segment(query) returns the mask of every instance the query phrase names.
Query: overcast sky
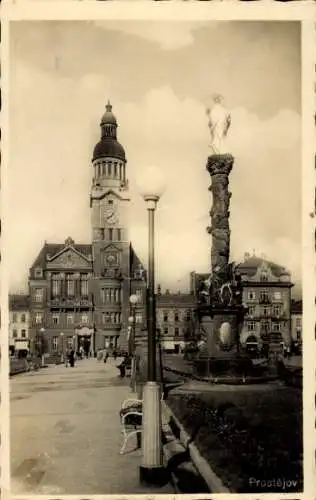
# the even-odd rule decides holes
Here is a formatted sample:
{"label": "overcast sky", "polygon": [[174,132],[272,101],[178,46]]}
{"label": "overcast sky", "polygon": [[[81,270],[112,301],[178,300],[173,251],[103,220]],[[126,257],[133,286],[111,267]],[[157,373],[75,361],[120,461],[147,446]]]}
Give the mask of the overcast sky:
{"label": "overcast sky", "polygon": [[236,162],[230,178],[231,200],[231,260],[240,260],[247,251],[254,251],[289,268],[298,283],[301,278],[301,149],[300,126],[300,25],[294,22],[117,22],[20,22],[12,23],[11,37],[10,140],[9,198],[10,202],[9,233],[10,279],[11,291],[26,289],[28,270],[44,242],[62,242],[70,235],[78,242],[91,242],[89,196],[92,173],[91,161],[93,148],[100,136],[99,122],[108,98],[119,123],[118,139],[125,148],[128,162],[127,169],[133,200],[131,208],[131,240],[146,266],[147,239],[145,206],[136,189],[137,179],[148,165],[159,165],[166,179],[166,191],[160,202],[157,214],[157,280],[163,287],[188,289],[188,274],[191,270],[206,271],[210,268],[210,238],[206,231],[211,201],[209,190],[210,179],[205,169],[209,138],[205,109],[213,92],[221,92],[233,116],[228,143]]}

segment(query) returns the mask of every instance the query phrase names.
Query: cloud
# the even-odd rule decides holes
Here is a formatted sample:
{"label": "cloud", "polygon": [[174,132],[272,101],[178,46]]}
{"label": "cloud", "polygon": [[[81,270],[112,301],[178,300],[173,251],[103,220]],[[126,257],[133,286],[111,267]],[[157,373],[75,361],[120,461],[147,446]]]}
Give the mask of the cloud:
{"label": "cloud", "polygon": [[[60,242],[70,235],[78,242],[89,242],[91,237],[89,199],[89,193],[92,174],[91,159],[93,147],[100,137],[99,122],[109,93],[119,125],[118,138],[125,148],[128,160],[127,171],[131,187],[130,233],[134,246],[145,263],[147,252],[147,222],[145,206],[137,190],[137,180],[148,165],[157,165],[165,176],[167,188],[159,204],[157,215],[157,278],[164,286],[177,287],[179,280],[183,286],[188,286],[188,273],[194,269],[202,271],[210,268],[210,238],[206,232],[211,204],[210,179],[205,167],[208,154],[209,133],[203,100],[204,92],[176,93],[173,77],[170,72],[170,84],[147,85],[147,90],[137,99],[131,92],[122,97],[118,88],[121,83],[119,67],[112,71],[87,71],[83,79],[56,72],[54,76],[38,67],[20,62],[14,65],[11,77],[11,142],[9,178],[9,190],[5,197],[11,208],[7,228],[11,283],[13,288],[26,283],[28,270],[44,240]],[[279,109],[272,117],[264,119],[244,107],[233,107],[228,146],[235,158],[235,164],[230,177],[231,203],[231,259],[241,260],[245,252],[253,249],[289,268],[297,280],[301,279],[300,147],[300,116],[290,109]],[[179,39],[187,40],[184,29]]]}
{"label": "cloud", "polygon": [[159,21],[147,21],[145,25],[143,22],[137,22],[129,23],[125,22],[115,23],[107,23],[98,21],[93,24],[108,31],[110,30],[119,31],[124,33],[142,38],[148,41],[157,43],[162,50],[176,50],[191,45],[194,41],[194,32],[204,26],[208,26],[208,29],[215,29],[219,23],[206,21],[191,22],[180,21],[176,24],[176,28],[174,22],[168,21],[163,22]]}

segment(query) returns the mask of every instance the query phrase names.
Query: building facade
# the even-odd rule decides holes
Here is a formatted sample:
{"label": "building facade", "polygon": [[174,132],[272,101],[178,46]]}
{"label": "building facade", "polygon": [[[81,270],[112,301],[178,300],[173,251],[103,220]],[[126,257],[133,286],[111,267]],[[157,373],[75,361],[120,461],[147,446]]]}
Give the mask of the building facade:
{"label": "building facade", "polygon": [[293,341],[295,342],[302,343],[303,338],[302,331],[302,301],[300,300],[292,300],[291,305],[291,336]]}
{"label": "building facade", "polygon": [[22,294],[13,294],[9,296],[9,349],[11,354],[17,351],[28,351],[30,346],[29,326],[30,322],[29,303],[29,296]]}
{"label": "building facade", "polygon": [[178,352],[188,343],[193,340],[194,336],[193,319],[193,311],[195,307],[195,298],[193,293],[170,293],[167,289],[163,294],[158,286],[156,305],[157,326],[159,333],[161,346],[164,350],[168,350]]}
{"label": "building facade", "polygon": [[117,139],[117,121],[112,112],[112,105],[108,103],[101,121],[101,139],[94,148],[92,162],[92,179],[90,191],[92,242],[88,244],[78,244],[70,237],[62,244],[45,243],[30,269],[29,282],[30,308],[30,334],[34,348],[39,346],[47,353],[61,352],[72,345],[77,351],[81,345],[88,354],[110,346],[126,348],[127,342],[129,317],[131,313],[129,299],[131,294],[137,294],[139,301],[136,306],[137,329],[141,329],[145,321],[145,304],[146,276],[142,264],[135,253],[129,240],[128,229],[128,215],[130,203],[125,153],[124,149]]}
{"label": "building facade", "polygon": [[[290,273],[285,268],[274,263],[250,254],[245,254],[244,261],[235,266],[236,270],[240,273],[243,284],[243,304],[248,308],[248,312],[244,320],[240,338],[241,343],[245,344],[250,341],[257,341],[259,345],[263,342],[267,342],[278,345],[282,342],[288,345],[291,341],[291,290],[293,286]],[[207,279],[210,275],[192,272],[190,276],[190,288],[196,297],[199,282]]]}

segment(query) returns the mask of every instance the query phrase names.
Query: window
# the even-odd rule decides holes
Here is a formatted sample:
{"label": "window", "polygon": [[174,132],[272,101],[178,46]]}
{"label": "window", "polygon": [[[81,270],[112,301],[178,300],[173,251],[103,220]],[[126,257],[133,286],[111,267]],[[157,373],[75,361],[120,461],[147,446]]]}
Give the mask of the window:
{"label": "window", "polygon": [[272,331],[275,332],[280,332],[281,330],[281,324],[279,323],[272,323]]}
{"label": "window", "polygon": [[74,346],[73,345],[74,341],[72,336],[68,336],[67,339],[67,348],[70,349]]}
{"label": "window", "polygon": [[73,314],[67,314],[67,316],[66,320],[68,325],[73,324],[74,322],[74,318]]}
{"label": "window", "polygon": [[110,322],[110,315],[107,311],[106,313],[103,313],[102,316],[102,323],[105,324]]}
{"label": "window", "polygon": [[86,314],[82,314],[81,319],[81,321],[83,324],[87,324],[88,322],[88,315]]}
{"label": "window", "polygon": [[248,294],[248,300],[254,300],[256,297],[256,295],[254,291],[249,291]]}
{"label": "window", "polygon": [[113,204],[113,200],[109,199],[107,202],[108,205],[112,206]]}
{"label": "window", "polygon": [[252,321],[249,321],[247,325],[248,330],[249,332],[253,332],[256,331],[256,323]]}
{"label": "window", "polygon": [[264,282],[268,281],[268,277],[267,273],[263,272],[265,273],[261,273],[260,277],[260,281],[263,282]]}
{"label": "window", "polygon": [[52,316],[52,321],[54,325],[58,325],[59,323],[59,314],[57,313],[53,313]]}
{"label": "window", "polygon": [[136,322],[137,323],[142,323],[142,314],[140,313],[136,313],[136,318],[135,316]]}
{"label": "window", "polygon": [[168,327],[165,327],[164,330],[164,335],[168,335]]}
{"label": "window", "polygon": [[255,314],[256,309],[255,306],[250,306],[248,309],[248,315],[250,316],[254,316]]}
{"label": "window", "polygon": [[18,334],[17,336],[17,331],[15,328],[12,333],[12,337],[15,338],[17,338]]}
{"label": "window", "polygon": [[60,281],[56,275],[54,275],[52,281],[52,296],[55,297],[60,295]]}
{"label": "window", "polygon": [[110,228],[108,229],[109,241],[113,241],[113,228]]}
{"label": "window", "polygon": [[259,300],[262,302],[267,302],[269,299],[269,292],[266,290],[260,290],[259,295]]}
{"label": "window", "polygon": [[175,311],[174,314],[174,318],[175,322],[178,322],[179,320],[179,315],[178,311]]}
{"label": "window", "polygon": [[17,313],[13,313],[12,319],[13,323],[16,323],[17,321]]}
{"label": "window", "polygon": [[36,313],[35,318],[35,323],[37,324],[41,324],[43,320],[43,314],[41,313]]}
{"label": "window", "polygon": [[75,294],[75,285],[74,281],[73,276],[72,274],[68,274],[66,279],[67,281],[67,294],[69,297],[73,297]]}
{"label": "window", "polygon": [[121,241],[121,229],[117,229],[117,241]]}
{"label": "window", "polygon": [[26,331],[27,330],[23,329],[21,331],[21,336],[22,338],[26,338]]}
{"label": "window", "polygon": [[115,302],[118,303],[120,302],[121,291],[120,289],[116,289],[115,292]]}
{"label": "window", "polygon": [[35,271],[35,278],[42,278],[43,276],[43,270],[40,268],[36,268]]}
{"label": "window", "polygon": [[267,316],[266,317],[270,316],[270,308],[266,306],[265,305],[262,309],[262,312],[263,316]]}
{"label": "window", "polygon": [[283,299],[282,298],[282,293],[278,291],[274,292],[274,299],[279,300]]}
{"label": "window", "polygon": [[191,318],[191,311],[187,311],[186,314],[186,321],[189,321]]}
{"label": "window", "polygon": [[164,322],[168,322],[168,312],[164,312],[163,315],[163,320]]}
{"label": "window", "polygon": [[35,302],[42,302],[43,298],[43,289],[41,288],[36,288],[35,291]]}
{"label": "window", "polygon": [[301,318],[296,318],[296,328],[301,328],[302,324]]}
{"label": "window", "polygon": [[281,306],[274,306],[273,309],[273,315],[278,317],[279,316],[281,315],[282,311]]}
{"label": "window", "polygon": [[270,325],[269,321],[263,320],[261,323],[261,330],[263,333],[267,333],[270,332]]}
{"label": "window", "polygon": [[82,275],[81,280],[81,296],[86,297],[88,296],[88,279],[87,275]]}
{"label": "window", "polygon": [[175,330],[175,337],[178,337],[179,335],[179,328],[176,327]]}
{"label": "window", "polygon": [[58,336],[54,336],[53,338],[52,336],[52,349],[53,351],[57,351],[58,349]]}
{"label": "window", "polygon": [[26,322],[26,317],[25,313],[22,313],[21,316],[21,322],[24,323]]}

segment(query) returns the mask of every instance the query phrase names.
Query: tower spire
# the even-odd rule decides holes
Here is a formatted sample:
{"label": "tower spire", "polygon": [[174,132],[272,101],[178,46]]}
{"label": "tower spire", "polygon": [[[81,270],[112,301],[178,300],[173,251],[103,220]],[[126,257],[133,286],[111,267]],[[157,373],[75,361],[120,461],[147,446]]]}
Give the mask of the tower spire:
{"label": "tower spire", "polygon": [[111,112],[112,110],[112,106],[109,99],[108,100],[108,101],[105,107],[106,108],[106,112]]}

